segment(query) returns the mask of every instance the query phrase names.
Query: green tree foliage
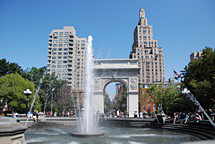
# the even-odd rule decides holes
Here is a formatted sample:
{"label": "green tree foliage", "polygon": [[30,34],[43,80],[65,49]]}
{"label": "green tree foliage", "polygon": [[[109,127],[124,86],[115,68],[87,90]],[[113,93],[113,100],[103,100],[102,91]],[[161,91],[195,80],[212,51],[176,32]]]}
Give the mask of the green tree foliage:
{"label": "green tree foliage", "polygon": [[185,68],[184,80],[183,81],[184,87],[188,88],[191,92],[194,95],[204,108],[208,108],[212,107],[215,103],[215,53],[214,49],[210,48],[205,48],[202,53],[202,55],[201,57],[190,62]]}
{"label": "green tree foliage", "polygon": [[9,62],[5,59],[0,59],[0,77],[4,76],[4,75],[17,72],[18,73],[22,75],[23,74],[23,70],[22,69],[19,65],[15,63],[11,63]]}
{"label": "green tree foliage", "polygon": [[[70,88],[64,85],[66,85],[66,82],[62,80],[57,79],[57,77],[53,74],[51,75],[46,73],[46,67],[37,68],[33,67],[27,71],[25,71],[25,77],[33,82],[38,88],[40,81],[40,80],[43,76],[43,80],[40,86],[41,88],[38,95],[38,99],[40,100],[40,109],[42,110],[51,111],[51,104],[52,104],[54,110],[59,112],[60,111],[65,108],[67,109],[71,104],[70,102],[71,94],[68,89]],[[68,97],[64,96],[67,94]]]}
{"label": "green tree foliage", "polygon": [[182,95],[180,91],[177,87],[177,85],[170,83],[169,85],[164,87],[165,86],[159,85],[152,85],[149,89],[149,94],[152,95],[153,100],[156,105],[162,105],[162,107],[165,113],[171,114],[174,112],[188,112],[193,111],[194,107],[194,106],[191,101],[186,98],[186,97]]}
{"label": "green tree foliage", "polygon": [[[0,100],[2,101],[2,105],[3,104],[7,103],[10,110],[23,113],[23,112],[27,112],[27,110],[29,107],[32,100],[34,94],[35,88],[33,83],[25,79],[17,73],[11,73],[13,74],[8,74],[0,78]],[[33,92],[32,94],[28,96],[24,94],[24,90],[27,90],[25,89],[29,89]]]}
{"label": "green tree foliage", "polygon": [[39,84],[40,79],[42,78],[46,70],[46,67],[37,68],[35,67],[30,68],[32,69],[25,70],[24,77],[29,80],[33,82],[34,84],[38,86]]}

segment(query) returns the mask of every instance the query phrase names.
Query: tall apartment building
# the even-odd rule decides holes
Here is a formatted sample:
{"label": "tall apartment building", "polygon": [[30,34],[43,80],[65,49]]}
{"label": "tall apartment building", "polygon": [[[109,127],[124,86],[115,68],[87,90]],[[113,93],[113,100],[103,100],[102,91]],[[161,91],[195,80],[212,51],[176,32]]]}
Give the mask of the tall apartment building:
{"label": "tall apartment building", "polygon": [[140,72],[139,75],[139,83],[145,85],[159,83],[163,83],[164,81],[164,67],[163,52],[162,48],[159,47],[158,42],[158,41],[153,39],[153,31],[152,26],[148,24],[144,9],[140,9],[139,14],[139,21],[134,31],[134,40],[131,53],[130,54],[130,59],[138,59],[139,61]]}
{"label": "tall apartment building", "polygon": [[77,90],[83,90],[84,87],[84,83],[83,83],[85,75],[84,73],[85,65],[85,57],[87,46],[87,38],[81,38],[76,35],[76,31],[74,27],[70,26],[66,26],[62,29],[56,29],[52,30],[49,36],[48,47],[48,70],[49,74],[53,74],[54,73],[59,79],[66,80],[71,88]]}

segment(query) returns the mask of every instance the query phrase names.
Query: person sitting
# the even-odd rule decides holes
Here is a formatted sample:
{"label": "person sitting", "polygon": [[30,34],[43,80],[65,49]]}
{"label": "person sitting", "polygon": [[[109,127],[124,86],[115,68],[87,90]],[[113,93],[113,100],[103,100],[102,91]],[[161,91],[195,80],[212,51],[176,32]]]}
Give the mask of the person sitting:
{"label": "person sitting", "polygon": [[201,119],[202,121],[202,118],[200,114],[198,113],[195,114],[195,118],[194,121],[195,119],[198,123]]}

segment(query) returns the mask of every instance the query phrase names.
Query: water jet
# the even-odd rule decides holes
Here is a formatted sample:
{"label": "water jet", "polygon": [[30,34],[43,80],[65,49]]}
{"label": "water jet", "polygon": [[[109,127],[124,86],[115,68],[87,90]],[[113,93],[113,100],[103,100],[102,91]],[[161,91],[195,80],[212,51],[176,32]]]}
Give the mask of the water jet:
{"label": "water jet", "polygon": [[72,133],[73,136],[84,137],[98,136],[103,135],[103,132],[99,131],[98,126],[98,116],[97,112],[93,106],[94,98],[94,80],[95,82],[94,75],[94,62],[92,44],[92,40],[93,40],[92,36],[88,36],[88,44],[86,52],[86,67],[85,86],[84,101],[83,110],[79,119],[79,130],[76,132]]}

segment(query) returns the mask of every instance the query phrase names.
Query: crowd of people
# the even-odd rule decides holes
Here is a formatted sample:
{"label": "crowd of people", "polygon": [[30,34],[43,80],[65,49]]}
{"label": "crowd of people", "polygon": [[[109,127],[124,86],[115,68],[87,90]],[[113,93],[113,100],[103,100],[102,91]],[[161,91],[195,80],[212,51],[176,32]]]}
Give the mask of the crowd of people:
{"label": "crowd of people", "polygon": [[[186,124],[192,121],[193,122],[198,122],[202,120],[208,120],[208,119],[204,114],[203,112],[188,112],[190,113],[182,112],[174,112],[172,116],[167,116],[169,115],[164,114],[164,112],[160,112],[162,113],[158,115],[160,115],[162,119],[162,123],[165,124],[165,123],[180,124]],[[213,111],[208,111],[210,112],[207,112],[208,116],[210,117],[212,121],[215,121],[215,113],[211,112]]]}
{"label": "crowd of people", "polygon": [[[169,115],[165,114],[164,111],[161,111],[157,113],[150,113],[143,111],[145,112],[138,112],[140,113],[134,112],[134,118],[146,119],[149,118],[156,118],[160,123],[164,124],[168,123],[177,124],[186,124],[192,121],[197,122],[201,121],[202,120],[208,120],[208,119],[203,112],[200,111],[196,112],[174,112],[173,114]],[[215,122],[215,111],[211,109],[210,108],[207,112],[208,116],[212,119],[211,120]]]}
{"label": "crowd of people", "polygon": [[[164,111],[161,111],[157,113],[140,112],[134,111],[134,118],[143,119],[152,118],[156,118],[158,121],[159,122],[163,124],[169,123],[176,124],[186,124],[192,121],[198,122],[202,120],[208,120],[208,119],[201,111],[195,112],[188,112],[190,113],[182,112],[174,112],[173,114],[169,115],[165,114]],[[37,122],[42,116],[51,117],[76,117],[75,113],[71,111],[69,112],[63,112],[59,113],[55,112],[48,112],[44,113],[40,112],[29,112],[25,115],[26,114],[21,114],[13,113],[9,116],[11,116],[15,118],[20,117],[20,116],[25,117],[25,116],[29,119],[33,119],[33,121]],[[114,111],[105,115],[103,113],[104,117],[119,118],[124,118],[128,117],[128,113],[122,112],[119,110],[114,110]],[[207,113],[214,122],[215,120],[215,111],[211,109],[210,108],[207,112]],[[99,114],[100,116],[102,115],[100,114]]]}

